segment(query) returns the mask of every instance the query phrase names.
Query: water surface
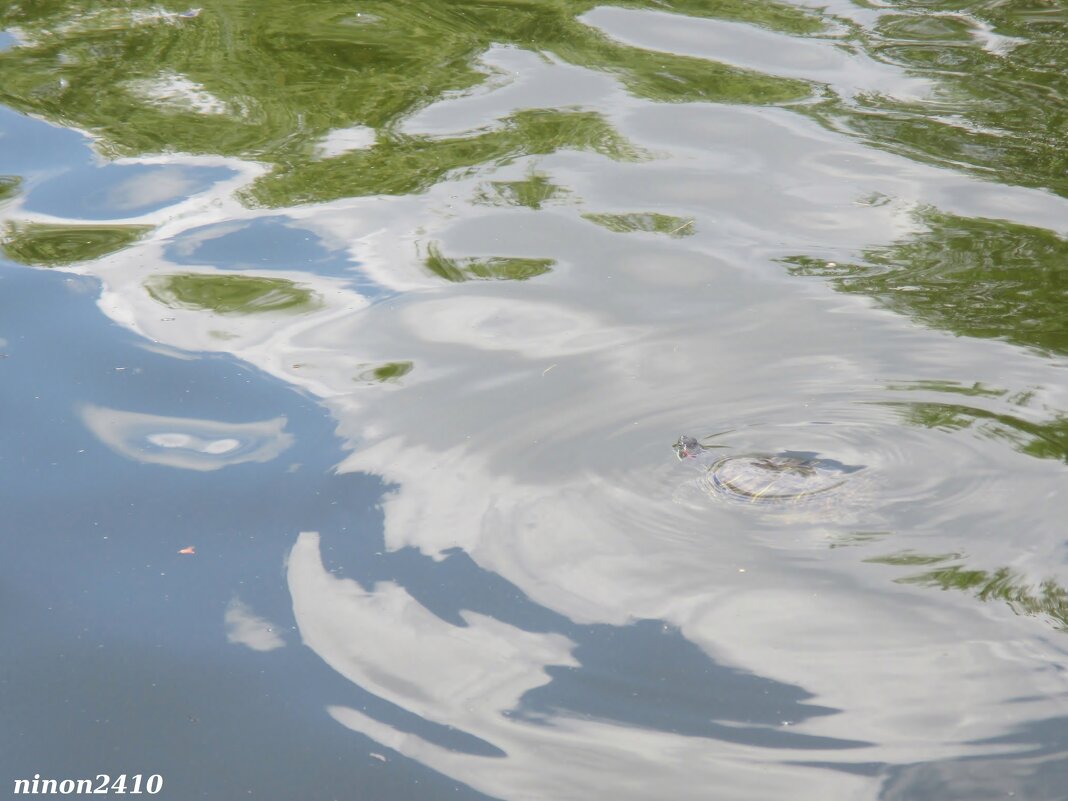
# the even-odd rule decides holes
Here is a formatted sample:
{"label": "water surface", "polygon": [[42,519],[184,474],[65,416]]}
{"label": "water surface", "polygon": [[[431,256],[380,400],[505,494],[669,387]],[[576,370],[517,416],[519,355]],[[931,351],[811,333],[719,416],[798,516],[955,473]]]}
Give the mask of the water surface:
{"label": "water surface", "polygon": [[[828,4],[546,1],[292,4],[211,0],[200,8],[80,2],[0,5],[0,263],[3,505],[9,542],[0,582],[7,609],[0,762],[4,779],[160,773],[166,798],[664,798],[919,799],[1062,799],[1068,772],[1066,463],[1068,452],[1064,13],[1047,4]],[[808,503],[743,503],[708,490],[708,476],[670,449],[681,433],[703,438],[723,456],[794,454],[850,468],[847,481]]]}

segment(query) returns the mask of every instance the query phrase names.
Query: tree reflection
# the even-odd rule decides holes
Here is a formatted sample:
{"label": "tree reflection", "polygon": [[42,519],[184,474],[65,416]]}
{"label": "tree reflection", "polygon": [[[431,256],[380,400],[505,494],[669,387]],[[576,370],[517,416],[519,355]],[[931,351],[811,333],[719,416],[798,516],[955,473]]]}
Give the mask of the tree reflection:
{"label": "tree reflection", "polygon": [[859,263],[841,264],[803,256],[784,259],[793,275],[828,277],[838,291],[869,295],[888,309],[906,315],[927,326],[951,331],[959,335],[1000,339],[1054,353],[1068,353],[1068,329],[1063,312],[1068,294],[1068,243],[1053,232],[999,220],[960,217],[927,208],[918,213],[918,220],[928,227],[924,233],[884,246],[865,250]]}
{"label": "tree reflection", "polygon": [[326,201],[342,197],[378,194],[402,195],[424,191],[443,179],[450,173],[474,168],[487,163],[503,165],[528,155],[548,154],[560,149],[588,150],[618,160],[634,160],[643,156],[597,114],[588,112],[545,110],[531,110],[517,113],[505,120],[501,128],[478,135],[439,139],[430,137],[403,135],[382,139],[372,148],[347,153],[328,160],[284,166],[275,173],[257,182],[244,198],[253,205],[284,206],[296,203]]}
{"label": "tree reflection", "polygon": [[0,175],[0,202],[15,196],[21,183],[20,176]]}
{"label": "tree reflection", "polygon": [[1068,159],[1062,134],[1068,124],[1068,75],[1063,68],[1068,16],[1064,8],[1041,2],[964,4],[950,1],[899,0],[893,3],[894,12],[881,15],[871,30],[852,26],[856,41],[872,57],[915,74],[934,77],[940,86],[935,96],[911,102],[874,93],[861,95],[844,104],[836,98],[807,111],[836,130],[851,132],[873,145],[917,159],[957,169],[963,168],[1004,183],[1047,188],[1063,195],[1068,194]]}
{"label": "tree reflection", "polygon": [[692,235],[694,231],[694,219],[652,212],[623,214],[589,213],[581,215],[586,219],[611,231],[619,233],[646,232],[663,234],[677,238]]}
{"label": "tree reflection", "polygon": [[547,175],[532,171],[524,181],[499,181],[489,182],[480,187],[473,200],[476,204],[501,207],[520,206],[539,211],[543,205],[552,202],[559,202],[570,193],[567,190],[552,183]]}
{"label": "tree reflection", "polygon": [[458,283],[473,280],[524,280],[550,272],[555,262],[551,259],[506,257],[474,258],[452,258],[444,256],[436,244],[431,243],[427,248],[428,252],[424,264],[430,272],[450,282]]}
{"label": "tree reflection", "polygon": [[10,259],[28,265],[44,267],[63,266],[83,261],[90,261],[119,250],[133,243],[148,231],[151,227],[132,225],[66,225],[35,223],[9,223],[2,244],[3,253]]}
{"label": "tree reflection", "polygon": [[945,430],[971,429],[986,437],[1010,443],[1019,452],[1039,458],[1052,459],[1068,462],[1068,417],[1061,413],[1044,422],[1036,423],[1018,416],[961,405],[933,402],[890,402],[886,405],[899,407],[910,424]]}
{"label": "tree reflection", "polygon": [[967,592],[981,601],[1000,601],[1007,604],[1016,614],[1044,618],[1059,630],[1068,631],[1068,591],[1054,580],[1048,579],[1036,585],[1017,571],[1007,567],[990,570],[969,569],[963,564],[944,564],[962,559],[960,554],[928,555],[906,553],[872,558],[867,562],[902,567],[930,566],[925,570],[895,580],[899,583]]}
{"label": "tree reflection", "polygon": [[[471,138],[438,140],[401,134],[399,122],[430,102],[486,82],[488,73],[476,60],[492,46],[513,45],[616,76],[632,93],[655,100],[770,103],[801,99],[811,92],[806,82],[769,76],[698,58],[648,51],[618,43],[577,18],[600,3],[590,0],[489,3],[473,0],[360,3],[360,12],[341,0],[314,5],[213,0],[194,18],[163,12],[148,0],[105,9],[92,0],[9,5],[0,14],[0,28],[15,31],[20,44],[0,53],[0,102],[23,111],[99,133],[104,150],[119,155],[172,150],[238,156],[273,163],[279,175],[266,178],[248,199],[278,206],[353,195],[418,191],[441,179],[447,171],[527,153],[542,153],[565,147],[590,147],[618,159],[625,154],[619,138],[598,115],[555,111],[519,114],[500,129]],[[790,32],[810,33],[823,27],[815,14],[774,2],[678,0],[663,3],[645,0],[624,5],[746,21]],[[357,126],[376,130],[376,143],[365,151],[319,160],[316,145],[330,132]]]}
{"label": "tree reflection", "polygon": [[[766,75],[704,58],[649,51],[619,42],[579,20],[598,0],[557,0],[362,2],[359,13],[342,0],[305,4],[211,0],[195,18],[164,11],[147,0],[105,9],[92,0],[9,4],[0,14],[0,28],[15,32],[18,44],[0,53],[0,101],[17,109],[99,133],[105,150],[126,155],[169,150],[239,156],[269,162],[288,177],[279,185],[267,176],[254,198],[273,205],[352,194],[405,191],[442,177],[434,165],[468,166],[498,157],[475,147],[462,159],[458,141],[403,137],[398,128],[404,119],[434,101],[485,83],[489,75],[477,59],[492,46],[514,46],[616,77],[631,94],[659,102],[786,103],[828,126],[907,157],[1068,195],[1068,159],[1061,136],[1068,121],[1068,76],[1060,65],[1066,40],[1065,11],[1044,4],[990,3],[962,8],[959,3],[902,1],[877,16],[871,27],[770,0],[618,0],[610,5],[745,22],[793,35],[848,31],[849,45],[907,74],[936,81],[934,95],[912,100],[872,91],[842,98],[810,81]],[[375,132],[376,143],[355,164],[341,156],[318,162],[317,144],[329,133],[357,126]],[[570,146],[549,137],[539,146]]]}
{"label": "tree reflection", "polygon": [[[950,432],[967,430],[983,438],[1009,444],[1018,452],[1033,457],[1068,462],[1068,416],[1058,410],[1042,422],[1009,412],[983,408],[975,405],[942,401],[879,401],[879,404],[898,410],[907,424]],[[1029,390],[1015,393],[978,383],[966,385],[953,382],[924,380],[891,384],[886,389],[895,392],[924,392],[959,395],[989,402],[997,402],[1020,409],[1028,407],[1034,399],[1034,392]]]}
{"label": "tree reflection", "polygon": [[156,277],[146,282],[146,289],[152,298],[168,307],[212,311],[219,314],[245,314],[286,311],[304,311],[315,306],[316,300],[315,293],[288,280],[227,274],[208,274],[184,273]]}

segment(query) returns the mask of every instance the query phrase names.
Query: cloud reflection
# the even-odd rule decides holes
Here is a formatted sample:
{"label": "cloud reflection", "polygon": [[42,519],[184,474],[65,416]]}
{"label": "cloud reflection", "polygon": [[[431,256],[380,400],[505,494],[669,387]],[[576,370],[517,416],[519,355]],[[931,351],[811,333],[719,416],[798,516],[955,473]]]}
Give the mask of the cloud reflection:
{"label": "cloud reflection", "polygon": [[[576,666],[575,638],[528,631],[489,615],[465,610],[450,624],[394,580],[361,586],[324,569],[316,534],[301,534],[290,556],[288,578],[296,621],[307,645],[348,681],[431,723],[455,727],[491,746],[496,758],[449,750],[350,707],[329,706],[334,719],[489,794],[505,798],[872,798],[876,790],[864,764],[987,757],[1002,747],[984,743],[1064,695],[1055,649],[964,597],[893,585],[843,550],[827,551],[826,531],[802,525],[765,525],[744,510],[670,503],[680,478],[667,446],[680,431],[738,421],[775,434],[771,448],[815,448],[814,439],[838,431],[833,457],[878,466],[880,497],[898,499],[891,528],[935,540],[959,535],[964,504],[987,530],[971,531],[970,548],[1034,556],[1036,536],[1020,519],[1024,505],[1053,520],[1064,505],[1023,504],[1020,486],[1000,478],[1000,492],[925,492],[981,463],[1004,465],[996,442],[961,447],[856,401],[884,398],[872,377],[900,374],[974,381],[1012,366],[1011,386],[1050,384],[1048,361],[964,339],[950,341],[892,317],[871,315],[864,298],[829,294],[823,284],[779,280],[783,254],[835,255],[916,233],[908,207],[931,202],[968,217],[993,209],[1037,225],[1063,221],[1063,203],[1023,190],[975,182],[871,150],[786,111],[627,102],[620,91],[604,105],[626,109],[610,121],[658,159],[620,164],[582,147],[470,173],[431,174],[424,192],[271,211],[239,208],[226,183],[156,216],[158,234],[82,269],[104,279],[101,309],[130,328],[169,347],[229,352],[325,402],[352,452],[337,472],[364,471],[394,485],[382,503],[385,553],[408,549],[435,560],[453,548],[571,626],[599,625],[615,633],[636,619],[663,621],[719,665],[797,688],[834,715],[760,723],[822,745],[769,747],[755,741],[683,735],[570,708],[538,707],[538,721],[515,714],[558,672]],[[175,303],[165,317],[144,286],[174,273],[183,233],[251,231],[262,247],[267,217],[293,221],[279,228],[291,244],[311,232],[348,258],[354,282],[323,276],[320,262],[294,260],[283,280],[314,288],[323,305],[299,317],[221,316],[208,304]],[[283,420],[230,424],[86,407],[84,421],[109,447],[134,460],[198,470],[272,458],[291,444]],[[556,259],[554,274],[523,284],[449,284],[427,275],[419,246],[440,241],[443,254],[515,253]],[[589,226],[569,204],[532,213],[558,186],[605,214],[653,208],[695,222],[693,234],[674,247]],[[507,99],[489,92],[478,100],[485,116],[548,132],[554,149],[573,130],[612,133],[594,116],[508,117]],[[367,385],[371,365],[420,365],[387,403]],[[421,119],[429,129],[471,121],[458,101]],[[1025,483],[1036,497],[1062,478],[1044,461]],[[238,607],[226,614],[238,641],[264,624]],[[819,44],[820,70],[839,74],[836,49]],[[798,762],[814,753],[842,770],[819,772]],[[383,288],[407,295],[388,304],[369,302]],[[981,536],[1007,523],[1021,535]],[[487,192],[509,201],[485,211]],[[873,743],[844,751],[830,740]],[[893,204],[857,203],[880,193]],[[217,252],[251,254],[229,242]],[[814,534],[820,551],[803,549]]]}
{"label": "cloud reflection", "polygon": [[197,187],[197,182],[179,166],[160,168],[137,174],[120,182],[109,191],[108,199],[113,207],[120,211],[138,210],[144,207],[165,204],[186,197]]}
{"label": "cloud reflection", "polygon": [[[481,791],[501,798],[538,797],[587,800],[593,787],[600,797],[620,799],[706,798],[709,786],[734,799],[818,798],[797,787],[795,769],[741,759],[751,748],[708,738],[679,735],[558,712],[547,719],[532,719],[513,714],[525,692],[548,683],[547,667],[578,666],[571,654],[574,643],[559,634],[527,632],[493,618],[468,611],[460,612],[465,626],[452,625],[420,604],[403,588],[392,582],[380,582],[368,591],[352,580],[335,577],[322,563],[318,533],[303,532],[290,553],[287,576],[296,620],[305,643],[336,671],[368,691],[426,719],[453,727],[494,747],[489,756],[446,748],[347,706],[330,705],[327,712],[338,722]],[[821,792],[833,785],[843,793],[864,781],[843,773],[820,778]]]}
{"label": "cloud reflection", "polygon": [[227,606],[224,617],[228,642],[242,644],[253,650],[264,652],[284,647],[285,642],[271,622],[257,615],[243,602],[235,597]]}
{"label": "cloud reflection", "polygon": [[250,423],[229,423],[193,418],[181,418],[124,411],[86,404],[80,411],[83,421],[93,434],[116,453],[136,461],[198,471],[211,471],[242,463],[270,461],[293,444],[293,436],[285,431],[286,417],[281,417]]}

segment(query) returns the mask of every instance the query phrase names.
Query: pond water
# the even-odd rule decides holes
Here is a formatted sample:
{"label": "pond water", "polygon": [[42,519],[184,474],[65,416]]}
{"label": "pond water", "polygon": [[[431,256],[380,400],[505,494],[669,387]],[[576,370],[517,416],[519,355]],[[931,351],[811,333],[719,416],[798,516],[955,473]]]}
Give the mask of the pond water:
{"label": "pond water", "polygon": [[802,4],[732,0],[318,0],[206,0],[197,8],[128,0],[0,3],[0,465],[3,520],[0,780],[161,776],[165,799],[648,799],[1065,801],[1068,776],[1068,149],[1068,12],[1047,0]]}

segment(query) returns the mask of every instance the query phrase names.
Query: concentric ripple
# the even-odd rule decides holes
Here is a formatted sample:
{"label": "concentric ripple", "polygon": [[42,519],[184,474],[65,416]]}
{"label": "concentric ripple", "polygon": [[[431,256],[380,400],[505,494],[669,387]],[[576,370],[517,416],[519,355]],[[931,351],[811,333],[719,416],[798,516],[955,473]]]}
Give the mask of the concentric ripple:
{"label": "concentric ripple", "polygon": [[[668,441],[661,446],[665,461],[676,464],[673,500],[717,526],[726,514],[734,531],[815,522],[823,530],[892,532],[900,538],[923,537],[922,548],[945,539],[941,546],[955,551],[964,546],[960,535],[968,531],[968,547],[1004,541],[1005,534],[989,539],[985,535],[1008,530],[1043,530],[1042,510],[1049,501],[1049,476],[1059,468],[1034,457],[1027,442],[953,416],[917,413],[915,403],[901,403],[899,393],[892,388],[836,396],[806,409],[810,419],[787,421],[793,409],[764,407],[751,414],[754,419],[735,426],[715,424],[692,433],[705,437],[698,458],[682,460],[699,473],[687,479],[668,451]],[[1003,411],[1004,398],[972,399],[984,408],[972,412],[976,419],[1005,418]],[[928,406],[946,408],[923,397]]]}
{"label": "concentric ripple", "polygon": [[746,455],[726,457],[709,466],[703,478],[712,491],[721,493],[729,498],[751,503],[803,502],[842,488],[847,482],[846,476],[852,471],[836,462],[800,454],[782,454],[769,455]]}

